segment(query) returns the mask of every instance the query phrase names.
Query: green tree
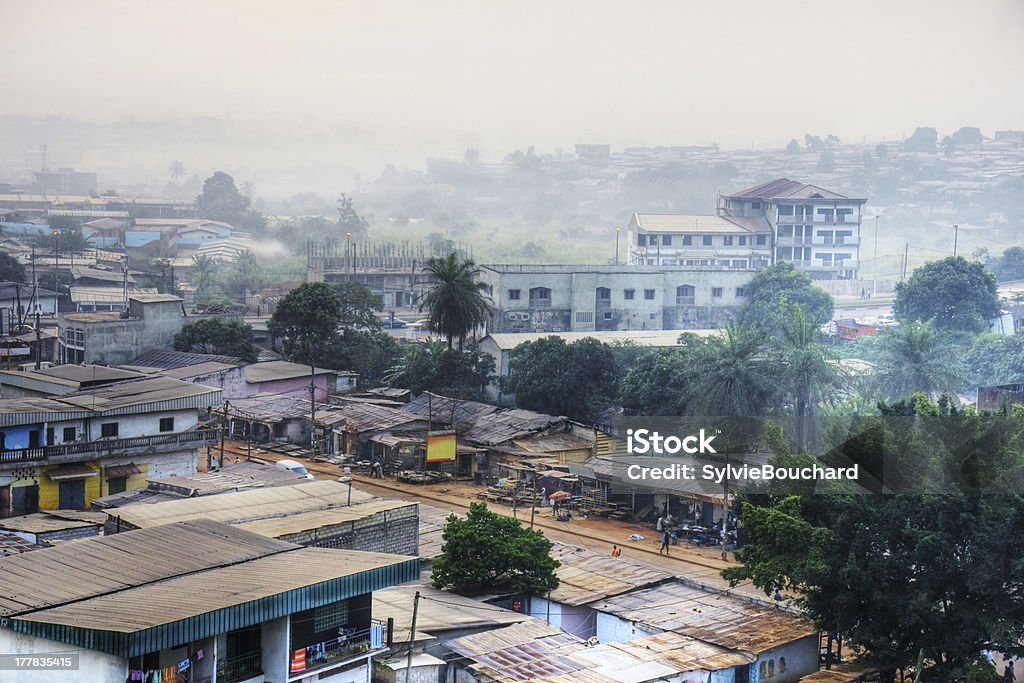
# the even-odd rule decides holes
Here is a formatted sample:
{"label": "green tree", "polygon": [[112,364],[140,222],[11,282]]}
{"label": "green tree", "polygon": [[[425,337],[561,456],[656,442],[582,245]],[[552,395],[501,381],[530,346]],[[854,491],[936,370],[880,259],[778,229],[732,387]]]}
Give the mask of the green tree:
{"label": "green tree", "polygon": [[82,235],[80,228],[74,227],[66,227],[45,232],[41,232],[37,244],[37,249],[42,252],[59,253],[66,256],[72,253],[83,252],[93,248],[91,241]]}
{"label": "green tree", "polygon": [[551,542],[538,530],[527,529],[517,520],[491,512],[484,503],[472,503],[466,519],[450,516],[443,531],[442,555],[433,561],[431,571],[432,584],[437,588],[449,588],[458,592],[476,592],[498,588],[519,592],[546,593],[558,587],[559,582],[555,571],[561,564],[551,557]]}
{"label": "green tree", "polygon": [[168,170],[170,177],[173,182],[177,182],[186,175],[187,171],[184,165],[180,160],[176,160],[169,165]]}
{"label": "green tree", "polygon": [[341,302],[334,287],[326,282],[305,283],[288,293],[278,304],[268,324],[268,330],[275,339],[281,340],[284,351],[290,360],[313,366],[326,360],[328,350],[337,337],[342,318]]}
{"label": "green tree", "polygon": [[628,367],[619,384],[619,401],[624,409],[634,415],[654,416],[663,415],[681,415],[686,414],[690,397],[689,390],[699,371],[698,366],[692,362],[694,354],[678,348],[650,349]]}
{"label": "green tree", "polygon": [[918,152],[931,153],[935,151],[938,139],[938,134],[935,128],[929,127],[917,127],[911,137],[905,140],[904,145],[904,150],[908,152]]}
{"label": "green tree", "polygon": [[224,276],[224,286],[226,293],[236,300],[244,301],[246,291],[254,292],[266,286],[267,280],[262,274],[261,264],[255,255],[251,251],[247,250],[240,253],[237,258],[230,266]]}
{"label": "green tree", "polygon": [[987,265],[996,276],[997,281],[1001,282],[1024,279],[1024,248],[1016,246],[1005,249],[1001,257],[991,259]]}
{"label": "green tree", "polygon": [[907,322],[885,331],[879,336],[875,389],[880,397],[892,400],[904,398],[917,391],[933,396],[943,392],[954,392],[962,386],[963,378],[962,364],[956,353],[956,346],[948,333],[937,329],[929,323]]}
{"label": "green tree", "polygon": [[930,262],[914,270],[909,280],[897,284],[893,311],[899,321],[933,321],[938,328],[976,333],[986,330],[991,320],[999,315],[1000,305],[995,278],[980,262],[970,262],[962,257],[948,257],[939,261]]}
{"label": "green tree", "polygon": [[1024,382],[1024,335],[1007,335],[990,333],[978,336],[964,357],[964,365],[969,371],[969,386],[974,387]]}
{"label": "green tree", "polygon": [[338,225],[343,233],[352,233],[353,237],[361,238],[366,236],[368,226],[368,222],[356,211],[353,200],[344,193],[342,193],[337,201]]}
{"label": "green tree", "polygon": [[510,355],[510,373],[502,382],[502,390],[515,393],[517,407],[553,415],[562,415],[578,419],[587,419],[597,410],[611,403],[618,393],[617,381],[620,373],[615,354],[611,347],[591,337],[568,343],[561,337],[549,336],[521,344]]}
{"label": "green tree", "polygon": [[6,253],[0,252],[0,281],[5,282],[11,282],[24,283],[26,278],[24,266],[17,259]]}
{"label": "green tree", "polygon": [[831,355],[823,345],[818,342],[818,325],[807,317],[800,305],[792,307],[790,317],[780,330],[781,344],[782,385],[793,402],[797,418],[814,415],[816,405],[833,395],[833,391],[839,379],[838,371]]}
{"label": "green tree", "polygon": [[383,298],[361,282],[345,281],[335,285],[337,295],[341,304],[341,326],[345,328],[377,330],[381,328],[381,321],[375,314],[383,310]]}
{"label": "green tree", "polygon": [[471,259],[462,260],[453,252],[444,257],[433,257],[427,260],[424,270],[432,276],[433,282],[420,307],[421,311],[429,311],[432,329],[446,338],[450,349],[453,345],[453,339],[458,339],[460,350],[468,333],[487,321],[490,309],[489,300],[485,293],[487,285],[477,280],[480,271]]}
{"label": "green tree", "polygon": [[256,361],[258,350],[255,345],[252,327],[237,320],[227,321],[218,317],[200,318],[185,325],[174,337],[173,344],[175,349],[179,351],[234,356],[251,363]]}
{"label": "green tree", "polygon": [[193,255],[191,273],[192,284],[196,287],[196,298],[198,302],[206,302],[220,294],[219,289],[219,277],[221,266],[208,255]]}
{"label": "green tree", "polygon": [[793,306],[799,306],[803,309],[805,317],[816,325],[823,325],[831,319],[833,312],[833,301],[827,292],[814,286],[808,274],[795,268],[788,262],[780,262],[757,272],[746,289],[748,302],[739,315],[742,321],[759,325],[768,332],[781,329],[789,317]]}
{"label": "green tree", "polygon": [[251,230],[262,230],[266,223],[262,215],[251,207],[250,200],[237,189],[233,177],[223,171],[218,171],[204,181],[202,192],[196,198],[196,204],[201,215],[206,218],[226,222],[237,228],[243,228]]}
{"label": "green tree", "polygon": [[358,373],[360,385],[377,385],[382,383],[390,370],[396,366],[405,353],[403,346],[392,336],[385,332],[348,328],[344,328],[330,343],[321,366],[333,369],[346,370]]}
{"label": "green tree", "polygon": [[708,338],[700,374],[693,385],[692,400],[693,408],[711,416],[756,416],[765,414],[771,404],[776,390],[774,385],[779,369],[778,365],[770,362],[765,338],[756,327],[736,323],[725,326],[724,335]]}
{"label": "green tree", "polygon": [[483,398],[485,388],[490,382],[494,373],[494,360],[490,355],[476,351],[463,351],[448,348],[443,341],[429,340],[421,344],[410,345],[385,376],[389,385],[409,389],[416,395],[425,391],[456,398],[478,400]]}
{"label": "green tree", "polygon": [[799,143],[796,139],[791,139],[787,145],[786,152],[790,154],[796,154],[801,151],[801,147]]}

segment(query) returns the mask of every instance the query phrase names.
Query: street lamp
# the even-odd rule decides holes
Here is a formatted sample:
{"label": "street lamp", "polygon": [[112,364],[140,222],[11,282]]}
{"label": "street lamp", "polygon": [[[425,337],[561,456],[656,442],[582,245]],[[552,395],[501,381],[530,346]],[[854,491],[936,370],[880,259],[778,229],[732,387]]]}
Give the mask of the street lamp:
{"label": "street lamp", "polygon": [[616,240],[615,261],[615,265],[619,265],[619,240],[621,231],[621,227],[616,226],[615,231],[616,229]]}
{"label": "street lamp", "polygon": [[55,280],[59,280],[59,237],[60,233],[57,229],[51,232],[55,239]]}
{"label": "street lamp", "polygon": [[954,243],[953,256],[955,257],[957,256],[958,238],[959,224],[953,224],[954,232]]}
{"label": "street lamp", "polygon": [[352,232],[346,232],[346,260],[348,267],[349,275],[348,279],[352,280],[351,279],[352,269],[352,257],[351,244]]}

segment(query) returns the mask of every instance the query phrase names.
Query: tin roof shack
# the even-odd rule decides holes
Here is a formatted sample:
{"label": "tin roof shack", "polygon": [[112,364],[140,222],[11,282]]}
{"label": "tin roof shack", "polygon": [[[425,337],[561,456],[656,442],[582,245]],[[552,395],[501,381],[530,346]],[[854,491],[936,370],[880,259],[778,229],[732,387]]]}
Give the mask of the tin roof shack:
{"label": "tin roof shack", "polygon": [[[27,655],[73,651],[78,660],[74,679],[99,683],[122,683],[136,673],[160,672],[162,679],[175,681],[182,672],[190,680],[369,681],[371,657],[387,652],[384,625],[373,618],[373,592],[419,577],[418,558],[322,548],[305,548],[212,522],[195,521],[85,540],[0,559],[0,571],[6,578],[0,609],[6,628],[0,629],[0,651]],[[28,683],[60,680],[64,672],[40,671],[18,676]]]}
{"label": "tin roof shack", "polygon": [[7,514],[28,514],[43,509],[86,509],[94,498],[146,486],[146,478],[195,474],[199,450],[213,441],[216,432],[199,428],[199,414],[220,401],[220,391],[162,377],[146,378],[117,382],[50,398],[0,399],[0,500],[5,501]]}
{"label": "tin roof shack", "polygon": [[417,415],[392,407],[346,399],[340,404],[330,406],[327,412],[319,414],[316,421],[331,433],[329,451],[348,454],[362,460],[379,459],[386,467],[399,462],[402,468],[419,469],[422,465],[422,457],[428,426],[428,420]]}
{"label": "tin roof shack", "polygon": [[[782,606],[758,599],[711,589],[706,586],[681,579],[630,592],[590,604],[596,612],[596,637],[602,642],[625,642],[646,636],[673,633],[706,643],[743,657],[758,674],[758,680],[770,679],[782,683],[794,682],[818,669],[819,643],[818,631],[799,614]],[[737,681],[741,672],[737,668]]]}
{"label": "tin roof shack", "polygon": [[226,465],[220,469],[197,473],[193,475],[167,477],[149,480],[145,489],[127,491],[94,499],[90,506],[95,510],[105,510],[140,503],[151,503],[275,486],[287,486],[309,482],[307,477],[274,465],[245,461]]}
{"label": "tin roof shack", "polygon": [[90,512],[83,512],[67,510],[37,513],[0,520],[0,530],[19,536],[28,542],[45,546],[61,541],[98,536],[102,530],[106,515]]}
{"label": "tin roof shack", "polygon": [[338,375],[336,371],[322,368],[314,368],[296,363],[280,360],[250,364],[245,367],[246,395],[272,394],[278,396],[302,397],[309,398],[312,378],[315,388],[315,401],[326,402],[328,394],[337,390]]}
{"label": "tin roof shack", "polygon": [[[308,399],[291,396],[279,396],[271,394],[259,394],[246,398],[236,399],[214,409],[211,413],[228,422],[228,434],[234,438],[259,442],[276,442],[309,445],[311,440],[310,418],[313,407]],[[317,403],[316,409],[318,413],[327,409],[327,405]]]}
{"label": "tin roof shack", "polygon": [[164,294],[130,294],[127,318],[123,313],[67,313],[58,316],[59,339],[59,351],[61,363],[75,364],[96,363],[111,365],[124,364],[149,349],[171,348],[174,337],[186,322],[181,298]]}
{"label": "tin roof shack", "polygon": [[548,623],[585,640],[597,634],[596,625],[597,614],[591,605],[595,602],[638,589],[673,580],[673,575],[660,569],[621,557],[614,557],[554,541],[551,555],[562,564],[556,571],[559,581],[559,587],[545,596],[531,596],[529,600],[529,612],[531,616],[543,619]]}
{"label": "tin roof shack", "polygon": [[473,401],[455,399],[424,392],[401,410],[427,418],[433,424],[447,423],[456,431],[458,442],[487,452],[482,458],[469,454],[459,457],[466,458],[469,472],[491,475],[499,462],[516,462],[523,456],[531,457],[547,455],[556,457],[558,463],[583,462],[593,454],[595,439],[594,429],[563,417],[546,415],[521,409],[505,408]]}
{"label": "tin roof shack", "polygon": [[586,642],[538,619],[500,629],[447,641],[444,645],[453,652],[448,657],[449,665],[455,668],[455,680],[476,683],[509,683],[528,680],[549,683],[685,683],[696,680],[714,683],[730,683],[746,679],[739,676],[749,660],[746,656],[710,644],[674,634],[643,637],[626,643]]}

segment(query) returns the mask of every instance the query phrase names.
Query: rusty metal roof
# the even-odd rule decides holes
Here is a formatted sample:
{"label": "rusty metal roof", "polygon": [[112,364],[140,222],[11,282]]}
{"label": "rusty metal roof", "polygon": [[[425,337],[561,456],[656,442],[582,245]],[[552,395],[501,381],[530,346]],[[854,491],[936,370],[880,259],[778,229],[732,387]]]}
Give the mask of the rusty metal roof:
{"label": "rusty metal roof", "polygon": [[800,615],[783,608],[760,601],[677,579],[654,587],[639,590],[591,604],[591,608],[631,621],[688,636],[725,648],[758,654],[816,633],[815,628]]}
{"label": "rusty metal roof", "polygon": [[525,614],[504,609],[470,598],[436,589],[424,581],[393,587],[374,593],[372,613],[375,619],[384,620],[390,617],[395,619],[394,642],[408,641],[415,592],[419,591],[421,595],[417,617],[417,634],[423,633],[432,636],[441,636],[448,631],[491,626],[495,627],[528,621],[532,618]]}
{"label": "rusty metal roof", "polygon": [[551,556],[562,564],[556,571],[560,584],[550,595],[551,600],[573,606],[586,604],[672,579],[671,573],[621,557],[613,557],[585,549],[553,541]]}

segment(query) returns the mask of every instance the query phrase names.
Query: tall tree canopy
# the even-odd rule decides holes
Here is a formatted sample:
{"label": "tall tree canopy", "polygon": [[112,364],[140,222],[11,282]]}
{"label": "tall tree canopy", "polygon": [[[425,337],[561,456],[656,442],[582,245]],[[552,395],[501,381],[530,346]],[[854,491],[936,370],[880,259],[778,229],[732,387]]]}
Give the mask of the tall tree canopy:
{"label": "tall tree canopy", "polygon": [[823,290],[814,286],[807,273],[796,269],[788,262],[780,262],[757,272],[745,290],[749,301],[739,315],[742,321],[759,325],[768,333],[779,331],[790,317],[793,306],[801,306],[806,319],[818,327],[831,319],[834,306],[832,298]]}
{"label": "tall tree canopy", "polygon": [[365,237],[369,223],[355,209],[353,199],[342,193],[337,201],[338,225],[343,234],[351,232],[354,237],[360,238]]}
{"label": "tall tree canopy", "polygon": [[347,329],[366,329],[375,330],[381,328],[381,321],[375,314],[383,310],[382,296],[376,294],[365,284],[352,281],[345,281],[335,285],[337,296],[340,302],[341,314],[340,326]]}
{"label": "tall tree canopy", "polygon": [[551,557],[551,543],[540,531],[524,528],[518,520],[491,512],[484,503],[472,503],[466,519],[450,516],[443,531],[444,543],[441,556],[433,561],[431,569],[432,584],[438,588],[450,588],[458,592],[475,592],[500,588],[520,592],[546,593],[557,588],[559,583],[555,571],[561,564]]}
{"label": "tall tree canopy", "polygon": [[768,348],[763,336],[756,327],[743,324],[730,324],[725,329],[725,335],[708,338],[701,371],[693,386],[693,402],[696,409],[712,416],[749,416],[764,415],[771,405],[777,379],[768,358]]}
{"label": "tall tree canopy", "polygon": [[957,347],[949,333],[938,329],[930,323],[906,322],[896,327],[887,329],[877,340],[877,367],[874,380],[874,389],[880,397],[893,400],[908,396],[916,390],[935,397],[942,392],[956,392],[963,384],[963,371],[961,361],[957,354]]}
{"label": "tall tree canopy", "polygon": [[1024,505],[1018,482],[1024,469],[1024,421],[1016,417],[983,416],[953,408],[948,400],[935,405],[919,394],[910,402],[884,412],[907,415],[895,425],[879,424],[866,439],[846,438],[846,447],[861,451],[862,461],[889,459],[884,469],[897,475],[886,481],[896,493],[858,494],[835,491],[804,495],[772,494],[746,495],[740,506],[740,518],[752,541],[736,553],[743,566],[722,572],[733,583],[749,579],[768,594],[778,588],[796,592],[798,603],[819,628],[838,634],[848,644],[865,650],[867,657],[890,665],[912,667],[921,655],[941,681],[965,681],[965,670],[987,649],[1018,655],[1024,651]]}
{"label": "tall tree canopy", "polygon": [[550,336],[521,344],[513,350],[510,359],[510,373],[502,382],[502,390],[515,393],[517,406],[544,413],[583,419],[591,417],[593,412],[610,403],[617,393],[618,364],[613,349],[595,338],[589,337],[568,343],[561,337]]}
{"label": "tall tree canopy", "polygon": [[204,181],[202,191],[196,198],[196,203],[201,215],[206,218],[226,222],[237,228],[243,228],[257,230],[264,228],[264,217],[251,207],[250,200],[239,191],[232,176],[222,171],[218,171]]}
{"label": "tall tree canopy", "polygon": [[490,355],[476,351],[462,351],[448,348],[444,342],[437,340],[429,340],[421,344],[410,345],[402,356],[398,358],[386,376],[389,385],[409,389],[415,394],[427,391],[456,398],[475,400],[483,399],[485,389],[492,379],[495,367],[494,360]]}
{"label": "tall tree canopy", "polygon": [[5,282],[9,282],[24,283],[26,277],[25,268],[17,259],[6,253],[0,252],[0,281]]}
{"label": "tall tree canopy", "polygon": [[941,260],[928,263],[914,270],[909,280],[897,284],[893,310],[897,319],[903,321],[932,321],[937,328],[976,333],[986,330],[991,320],[999,315],[1000,304],[994,275],[986,271],[984,265],[978,262],[970,262],[962,257],[948,257]]}
{"label": "tall tree canopy", "polygon": [[227,321],[218,317],[201,318],[185,325],[174,337],[173,344],[175,349],[179,351],[234,356],[251,363],[256,361],[258,350],[255,345],[252,327],[237,320]]}
{"label": "tall tree canopy", "polygon": [[489,300],[486,294],[487,285],[477,280],[480,271],[471,259],[462,260],[455,252],[443,257],[431,257],[423,269],[434,278],[430,288],[419,309],[428,311],[432,329],[445,337],[450,349],[454,339],[458,339],[461,348],[467,335],[474,329],[487,321],[490,308]]}
{"label": "tall tree canopy", "polygon": [[324,361],[332,343],[336,340],[342,319],[341,302],[334,286],[325,282],[314,282],[301,285],[287,294],[278,304],[268,324],[268,330],[274,338],[281,340],[286,353],[291,360],[313,366]]}

